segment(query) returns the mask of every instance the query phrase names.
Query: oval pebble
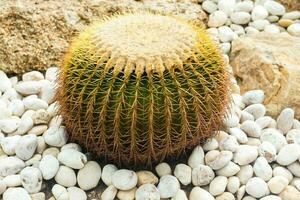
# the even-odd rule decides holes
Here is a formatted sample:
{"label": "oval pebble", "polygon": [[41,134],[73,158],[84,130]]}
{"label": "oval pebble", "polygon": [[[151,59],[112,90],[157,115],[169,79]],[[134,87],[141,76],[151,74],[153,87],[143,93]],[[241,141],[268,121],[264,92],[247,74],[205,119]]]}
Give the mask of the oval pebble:
{"label": "oval pebble", "polygon": [[136,173],[133,171],[124,169],[120,169],[115,172],[112,177],[112,183],[117,189],[124,190],[129,190],[133,188],[137,185],[137,181],[138,179]]}

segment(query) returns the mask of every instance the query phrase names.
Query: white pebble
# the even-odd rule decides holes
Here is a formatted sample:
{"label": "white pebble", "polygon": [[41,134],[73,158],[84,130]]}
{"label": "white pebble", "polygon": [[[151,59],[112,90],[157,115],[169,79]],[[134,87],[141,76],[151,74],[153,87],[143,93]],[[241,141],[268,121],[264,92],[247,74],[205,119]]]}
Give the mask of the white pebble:
{"label": "white pebble", "polygon": [[136,200],[160,200],[160,194],[158,190],[155,186],[155,185],[147,183],[141,186],[136,190],[136,195],[135,193]]}
{"label": "white pebble", "polygon": [[18,187],[14,188],[9,188],[4,192],[3,196],[3,200],[31,200],[31,198],[27,191],[24,188]]}
{"label": "white pebble", "polygon": [[15,87],[16,91],[23,95],[27,95],[38,94],[40,92],[41,88],[41,84],[37,81],[21,81],[17,83]]}
{"label": "white pebble", "polygon": [[76,184],[76,175],[73,169],[66,166],[60,166],[55,176],[55,181],[59,184],[63,186],[68,187],[75,186]]}
{"label": "white pebble", "polygon": [[[137,185],[139,186],[148,183],[156,185],[158,182],[158,178],[150,171],[143,170],[136,172],[136,173],[138,177],[138,181]],[[184,164],[179,164],[178,163],[177,171],[175,167],[174,175],[178,178],[178,177],[182,177],[181,176],[180,172],[181,173],[178,169],[182,169],[183,167],[180,165],[184,165],[190,168],[190,167]],[[188,178],[185,177],[182,179],[183,183],[184,183]],[[191,171],[190,173],[190,178],[191,180]],[[190,182],[192,181],[188,181]]]}
{"label": "white pebble", "polygon": [[71,187],[67,188],[69,199],[70,200],[86,200],[87,198],[87,196],[85,192],[81,189],[77,187]]}
{"label": "white pebble", "polygon": [[280,29],[277,25],[272,24],[265,26],[264,31],[264,32],[272,34],[276,34],[280,33]]}
{"label": "white pebble", "polygon": [[103,182],[104,182],[106,186],[108,186],[112,184],[112,177],[114,173],[118,170],[116,166],[112,164],[107,164],[109,165],[105,165],[103,168],[101,178]]}
{"label": "white pebble", "polygon": [[34,154],[36,150],[37,146],[37,136],[32,134],[27,135],[23,136],[18,140],[15,151],[17,156],[18,157],[23,160],[27,160],[31,158]]}
{"label": "white pebble", "polygon": [[207,185],[213,180],[215,176],[214,172],[209,166],[203,165],[198,165],[197,167],[193,168],[192,173],[192,182],[194,186],[202,186]]}
{"label": "white pebble", "polygon": [[12,86],[12,85],[9,79],[5,73],[1,70],[0,71],[0,81],[1,79],[0,84],[0,92],[4,92],[11,88]]}
{"label": "white pebble", "polygon": [[218,33],[219,33],[218,35],[221,42],[230,42],[234,39],[238,37],[237,34],[232,31],[232,29],[227,26],[222,26],[218,28]]}
{"label": "white pebble", "polygon": [[191,180],[192,170],[190,166],[183,164],[177,164],[174,171],[174,174],[178,180],[179,180],[181,184],[186,185],[190,184],[191,182]]}
{"label": "white pebble", "polygon": [[61,151],[67,150],[68,149],[72,149],[77,151],[80,152],[83,150],[81,148],[78,144],[74,143],[67,143],[69,144],[65,144],[65,145],[61,147]]}
{"label": "white pebble", "polygon": [[233,152],[235,152],[239,145],[237,141],[236,137],[229,135],[230,136],[226,137],[220,141],[219,147],[220,145],[220,150],[227,150]]}
{"label": "white pebble", "polygon": [[250,22],[251,17],[249,13],[245,12],[235,12],[231,14],[230,17],[231,21],[236,24],[242,25],[247,24]]}
{"label": "white pebble", "polygon": [[55,99],[56,90],[55,89],[55,83],[51,82],[47,80],[42,80],[44,81],[40,81],[41,87],[39,95],[41,99],[48,103],[49,104],[53,103]]}
{"label": "white pebble", "polygon": [[266,182],[260,178],[256,177],[253,177],[247,182],[246,187],[246,192],[250,195],[256,198],[260,198],[265,196],[269,194],[270,192],[268,186]]}
{"label": "white pebble", "polygon": [[254,172],[253,171],[253,167],[250,165],[245,165],[240,167],[240,171],[238,172],[237,176],[239,179],[241,184],[246,184],[250,178],[252,178]]}
{"label": "white pebble", "polygon": [[237,192],[240,186],[240,182],[238,177],[234,176],[228,178],[227,189],[229,192],[233,194]]}
{"label": "white pebble", "polygon": [[59,163],[57,159],[54,156],[50,155],[45,155],[42,159],[39,164],[39,169],[41,170],[43,178],[46,180],[49,180],[53,178],[56,174],[59,168]]}
{"label": "white pebble", "polygon": [[291,182],[293,178],[293,174],[287,169],[283,167],[279,166],[278,166],[274,168],[273,171],[273,177],[278,176],[283,176],[288,179],[289,182]]}
{"label": "white pebble", "polygon": [[112,183],[117,189],[124,190],[129,190],[133,188],[137,185],[137,181],[138,179],[136,173],[133,171],[125,169],[120,169],[122,170],[118,170],[113,174],[112,179]]}
{"label": "white pebble", "polygon": [[25,167],[25,163],[20,159],[16,157],[6,157],[2,159],[1,158],[0,172],[0,176],[6,176],[15,174],[19,172]]}
{"label": "white pebble", "polygon": [[287,144],[285,137],[276,129],[272,128],[268,128],[263,130],[261,135],[260,138],[261,142],[267,141],[271,143],[276,149],[277,152],[284,146]]}
{"label": "white pebble", "polygon": [[101,195],[101,200],[114,200],[116,195],[117,195],[118,190],[112,185],[109,186],[105,189]]}
{"label": "white pebble", "polygon": [[41,109],[47,109],[48,107],[48,103],[43,100],[36,97],[38,96],[34,95],[30,95],[32,96],[25,97],[23,100],[23,104],[24,102],[25,109],[30,110],[36,110],[34,111]]}
{"label": "white pebble", "polygon": [[215,198],[207,191],[199,187],[194,187],[191,191],[189,196],[189,200],[215,200]]}
{"label": "white pebble", "polygon": [[233,158],[235,163],[239,164],[240,165],[246,165],[252,162],[257,158],[258,154],[257,148],[253,146],[245,145],[240,145],[235,153]]}
{"label": "white pebble", "polygon": [[23,101],[19,99],[13,99],[10,103],[8,107],[11,111],[13,115],[21,117],[22,115],[25,111],[25,107]]}
{"label": "white pebble", "polygon": [[264,7],[267,9],[270,14],[275,15],[281,16],[285,14],[285,7],[279,3],[274,1],[269,0],[264,3]]}
{"label": "white pebble", "polygon": [[215,138],[211,138],[207,140],[203,145],[203,150],[206,151],[214,150],[218,148],[219,146],[218,142]]}
{"label": "white pebble", "polygon": [[266,158],[267,162],[271,163],[271,162],[275,161],[276,157],[276,149],[270,142],[266,141],[262,142],[258,149],[259,155],[265,158]]}
{"label": "white pebble", "polygon": [[209,151],[205,156],[205,163],[213,169],[216,170],[220,169],[227,165],[230,161],[232,159],[233,155],[231,151],[223,151],[211,150],[213,151]]}
{"label": "white pebble", "polygon": [[202,4],[202,9],[207,12],[209,13],[213,13],[213,12],[217,11],[218,7],[217,4],[212,1],[208,0],[205,0]]}
{"label": "white pebble", "polygon": [[240,171],[240,167],[236,164],[235,163],[230,161],[226,166],[216,171],[217,175],[222,176],[229,177],[233,176],[239,172]]}
{"label": "white pebble", "polygon": [[[98,184],[100,180],[101,176],[101,168],[99,164],[97,162],[93,161],[89,161],[83,168],[78,171],[77,178],[78,184],[80,188],[84,190],[88,190],[96,187]],[[120,180],[122,178],[124,178],[120,176]],[[129,185],[129,182],[128,183]]]}
{"label": "white pebble", "polygon": [[290,143],[295,143],[300,145],[300,130],[298,129],[293,129],[289,131],[286,135],[286,137],[287,143],[292,144]]}
{"label": "white pebble", "polygon": [[283,132],[285,134],[292,128],[293,124],[294,117],[294,113],[293,109],[289,108],[285,108],[280,114],[277,119],[277,128]]}
{"label": "white pebble", "polygon": [[204,152],[201,146],[199,144],[193,151],[188,160],[188,165],[193,168],[198,166],[199,165],[204,164]]}
{"label": "white pebble", "polygon": [[23,169],[20,174],[22,182],[23,187],[30,193],[36,193],[40,191],[42,186],[42,175],[39,169],[34,167],[27,167]]}
{"label": "white pebble", "polygon": [[255,122],[250,120],[247,120],[242,123],[240,128],[250,137],[252,137],[259,138],[261,134],[261,129]]}
{"label": "white pebble", "polygon": [[227,184],[228,181],[226,177],[222,176],[218,176],[216,177],[212,180],[212,181],[209,186],[209,190],[210,194],[213,194],[211,195],[215,196],[222,194],[225,191]]}
{"label": "white pebble", "polygon": [[251,1],[244,1],[242,2],[238,2],[235,6],[234,11],[250,12],[252,11],[253,7],[253,2]]}
{"label": "white pebble", "polygon": [[273,120],[271,117],[267,116],[262,116],[264,117],[261,117],[255,120],[255,123],[262,129],[269,127],[270,123],[271,124]]}
{"label": "white pebble", "polygon": [[5,133],[9,134],[12,133],[18,129],[20,122],[20,118],[15,116],[7,119],[0,119],[0,130],[1,130]]}
{"label": "white pebble", "polygon": [[22,186],[22,183],[20,174],[15,174],[17,175],[9,175],[3,178],[2,181],[5,185],[7,187],[15,187]]}
{"label": "white pebble", "polygon": [[58,74],[59,71],[57,67],[51,67],[49,68],[48,68],[45,74],[45,79],[46,79],[52,82],[56,82],[56,81]]}
{"label": "white pebble", "polygon": [[60,127],[58,128],[54,127],[50,127],[43,135],[45,142],[49,145],[57,147],[61,147],[66,144],[68,137],[67,133],[65,129],[65,127]]}
{"label": "white pebble", "polygon": [[294,162],[300,158],[300,145],[296,144],[289,144],[281,148],[281,150],[279,152],[276,160],[279,164],[284,166],[292,164]]}
{"label": "white pebble", "polygon": [[30,72],[24,73],[22,76],[22,80],[25,81],[36,81],[43,80],[44,78],[44,76],[41,72],[37,71],[32,71]]}
{"label": "white pebble", "polygon": [[252,22],[249,23],[250,27],[252,27],[259,31],[260,31],[264,30],[265,26],[269,25],[270,23],[268,20],[264,19],[260,20],[256,20]]}
{"label": "white pebble", "polygon": [[229,131],[230,134],[236,138],[239,143],[243,144],[248,142],[248,138],[246,134],[247,133],[245,133],[239,128],[230,128]]}
{"label": "white pebble", "polygon": [[31,117],[27,116],[22,115],[24,116],[21,117],[21,121],[20,121],[18,129],[17,128],[16,134],[22,135],[26,133],[32,128],[33,128],[33,121]]}
{"label": "white pebble", "polygon": [[256,119],[257,119],[264,116],[266,112],[266,109],[264,105],[262,104],[254,104],[250,105],[243,110],[253,115],[255,120]]}
{"label": "white pebble", "polygon": [[299,38],[300,34],[300,23],[295,23],[291,25],[287,28],[287,29],[289,33],[293,36],[298,36]]}
{"label": "white pebble", "polygon": [[74,169],[79,169],[83,168],[87,160],[86,156],[82,153],[73,149],[68,149],[61,151],[58,155],[58,160],[63,164]]}
{"label": "white pebble", "polygon": [[160,194],[161,199],[162,198],[170,198],[176,195],[177,191],[180,189],[180,185],[179,182],[176,177],[175,177],[171,175],[166,175],[162,177],[161,178],[157,187],[158,190]]}
{"label": "white pebble", "polygon": [[233,12],[234,8],[235,8],[236,0],[219,0],[218,3],[218,9],[223,11],[227,14],[229,15]]}
{"label": "white pebble", "polygon": [[300,162],[295,162],[287,166],[288,169],[291,173],[297,177],[300,177]]}
{"label": "white pebble", "polygon": [[[262,5],[258,5],[254,7],[251,14],[251,17],[253,21],[261,19],[264,19],[268,17],[268,12],[265,7],[262,6]],[[258,102],[261,103],[263,102]]]}
{"label": "white pebble", "polygon": [[58,184],[55,184],[52,188],[52,190],[51,191],[56,200],[69,200],[69,196],[66,188]]}
{"label": "white pebble", "polygon": [[282,192],[286,187],[289,183],[288,179],[284,178],[286,177],[280,176],[276,176],[272,178],[271,178],[268,183],[268,186],[271,192],[271,193],[276,194],[278,194]]}
{"label": "white pebble", "polygon": [[13,155],[15,154],[15,150],[19,140],[22,137],[18,135],[15,135],[13,136],[3,137],[5,138],[1,139],[1,147],[4,153],[8,155]]}
{"label": "white pebble", "polygon": [[258,157],[260,158],[257,158],[253,166],[253,170],[256,176],[259,177],[265,181],[267,181],[271,179],[272,177],[272,171],[273,173],[271,166],[269,165],[267,160],[263,157]]}
{"label": "white pebble", "polygon": [[228,18],[226,13],[220,10],[216,11],[209,15],[208,23],[208,27],[218,27],[222,26],[226,23],[227,19]]}

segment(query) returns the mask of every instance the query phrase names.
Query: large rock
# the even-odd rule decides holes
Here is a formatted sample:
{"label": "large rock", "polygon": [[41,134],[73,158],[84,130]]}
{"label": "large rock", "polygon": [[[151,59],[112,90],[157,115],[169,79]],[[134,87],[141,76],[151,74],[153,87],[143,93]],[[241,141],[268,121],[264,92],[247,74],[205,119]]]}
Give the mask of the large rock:
{"label": "large rock", "polygon": [[265,93],[266,97],[264,102],[270,115],[277,116],[283,108],[290,107],[294,109],[298,119],[300,116],[300,58],[300,38],[293,37],[285,33],[278,34],[260,33],[247,36],[233,41],[231,55],[231,63],[235,77],[236,77],[242,92],[254,89],[262,89]]}
{"label": "large rock", "polygon": [[80,30],[93,21],[107,15],[111,15],[116,12],[121,12],[140,10],[149,10],[161,13],[173,14],[179,16],[195,21],[201,24],[202,20],[206,20],[206,15],[198,4],[190,2],[181,2],[162,0],[158,0],[154,1],[150,0],[139,1],[129,0],[59,0],[51,0],[47,1],[41,0],[20,0],[16,1],[6,0],[0,0],[0,69],[9,72],[20,73],[34,69],[43,70],[51,66],[59,66],[62,62],[64,54],[72,37]]}

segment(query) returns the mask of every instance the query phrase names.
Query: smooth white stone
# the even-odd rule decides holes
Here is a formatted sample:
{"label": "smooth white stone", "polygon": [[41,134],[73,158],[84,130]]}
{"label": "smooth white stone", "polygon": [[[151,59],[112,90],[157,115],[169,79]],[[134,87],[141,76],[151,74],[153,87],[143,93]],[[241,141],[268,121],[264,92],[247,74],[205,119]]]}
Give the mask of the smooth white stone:
{"label": "smooth white stone", "polygon": [[38,168],[40,161],[42,158],[41,154],[35,154],[33,157],[26,161],[25,160],[25,164],[26,166],[30,166]]}
{"label": "smooth white stone", "polygon": [[240,167],[240,171],[238,172],[237,176],[239,179],[241,184],[243,184],[243,185],[247,183],[250,178],[252,178],[254,172],[253,171],[253,167],[250,165],[245,165]]}
{"label": "smooth white stone", "polygon": [[[234,24],[231,24],[230,27],[234,32],[238,34],[238,36],[240,36],[245,35],[245,31],[243,26]],[[240,109],[243,109],[245,106],[246,105],[242,102],[238,104],[236,103],[234,104],[239,105]]]}
{"label": "smooth white stone", "polygon": [[65,187],[69,187],[77,185],[76,184],[76,175],[73,169],[66,166],[60,166],[55,176],[55,181],[59,184]]}
{"label": "smooth white stone", "polygon": [[249,23],[250,27],[252,27],[258,30],[259,31],[260,31],[264,30],[265,26],[269,25],[270,23],[268,20],[264,19],[260,20],[256,20],[252,22]]}
{"label": "smooth white stone", "polygon": [[58,128],[54,127],[50,127],[43,135],[45,141],[48,145],[57,147],[61,147],[67,143],[68,137],[65,127],[62,127],[64,126]]}
{"label": "smooth white stone", "polygon": [[13,116],[13,117],[5,119],[1,119],[0,122],[0,130],[1,130],[5,133],[9,134],[12,133],[18,129],[20,122],[21,121],[19,117]]}
{"label": "smooth white stone", "polygon": [[35,126],[27,132],[29,133],[27,134],[33,134],[39,136],[43,134],[48,128],[48,126],[46,125],[37,125]]}
{"label": "smooth white stone", "polygon": [[[237,200],[241,200],[244,196],[246,191],[246,186],[244,185],[240,187],[237,192],[236,197],[237,195]],[[245,200],[244,198],[243,200]],[[251,200],[253,200],[252,198]],[[255,198],[254,200],[256,200]]]}
{"label": "smooth white stone", "polygon": [[187,196],[185,192],[183,190],[179,189],[174,197],[171,198],[171,200],[188,200]]}
{"label": "smooth white stone", "polygon": [[56,82],[56,80],[58,75],[59,69],[56,67],[52,67],[48,68],[45,74],[45,79],[47,79],[47,80],[52,82]]}
{"label": "smooth white stone", "polygon": [[248,142],[248,138],[246,134],[247,133],[245,133],[239,128],[230,128],[229,131],[230,134],[236,138],[239,143],[244,144]]}
{"label": "smooth white stone", "polygon": [[101,178],[103,182],[104,182],[106,186],[108,186],[112,184],[112,177],[114,173],[118,170],[116,166],[112,164],[108,164],[104,166],[102,172]]}
{"label": "smooth white stone", "polygon": [[27,191],[24,188],[18,187],[14,188],[9,188],[4,192],[3,196],[3,200],[31,200],[31,198]]}
{"label": "smooth white stone", "polygon": [[35,95],[31,95],[29,96],[24,98],[23,101],[25,108],[25,109],[30,110],[36,110],[34,111],[41,109],[47,109],[48,107],[48,106],[47,102],[46,102],[41,99],[37,98],[37,96]]}
{"label": "smooth white stone", "polygon": [[287,30],[290,34],[294,36],[298,36],[299,38],[300,34],[300,23],[295,23],[291,25],[287,28]]}
{"label": "smooth white stone", "polygon": [[207,185],[213,180],[215,176],[214,172],[209,166],[203,165],[198,165],[197,167],[193,168],[192,173],[192,182],[194,186],[202,186]]}
{"label": "smooth white stone", "polygon": [[11,110],[8,108],[8,104],[4,99],[0,99],[0,110],[1,108],[0,116],[0,120],[7,119],[7,118],[11,118],[12,114]]}
{"label": "smooth white stone", "polygon": [[206,151],[214,150],[218,148],[219,146],[218,141],[214,138],[210,138],[212,139],[208,139],[203,145],[203,150]]}
{"label": "smooth white stone", "polygon": [[284,166],[292,164],[294,162],[300,158],[300,145],[296,144],[289,144],[281,148],[279,152],[276,160],[279,164]]}
{"label": "smooth white stone", "polygon": [[74,143],[67,143],[69,144],[65,144],[61,149],[61,151],[67,150],[68,149],[72,149],[77,151],[80,152],[83,150],[81,148],[78,144]]}
{"label": "smooth white stone", "polygon": [[235,175],[236,174],[240,171],[240,167],[236,164],[233,162],[229,162],[226,166],[216,171],[216,174],[220,176],[230,177]]}
{"label": "smooth white stone", "polygon": [[28,132],[33,126],[33,121],[31,117],[27,116],[25,116],[23,115],[19,124],[19,126],[16,132],[16,134],[21,135],[22,135]]}
{"label": "smooth white stone", "polygon": [[283,176],[288,179],[289,182],[291,182],[293,178],[293,174],[287,169],[283,167],[279,166],[278,166],[274,168],[273,171],[273,177],[278,176]]}
{"label": "smooth white stone", "polygon": [[49,120],[50,122],[51,117],[45,109],[41,109],[37,110],[37,111],[33,113],[32,117],[34,124],[48,124]]}
{"label": "smooth white stone", "polygon": [[179,182],[176,177],[175,177],[171,175],[166,175],[162,177],[161,177],[159,181],[159,183],[157,187],[158,190],[160,194],[161,199],[162,198],[170,198],[176,195],[177,191],[180,189],[180,185]]}
{"label": "smooth white stone", "polygon": [[246,1],[238,2],[235,6],[234,11],[250,12],[252,11],[254,5],[252,1],[248,0]]}
{"label": "smooth white stone", "polygon": [[147,183],[141,186],[136,190],[136,195],[135,193],[136,200],[160,200],[160,194],[158,190],[155,186],[155,185]]}
{"label": "smooth white stone", "polygon": [[22,116],[22,115],[25,111],[25,107],[23,101],[19,99],[14,99],[10,102],[9,106],[8,106],[12,113],[12,115],[19,116],[19,117]]}
{"label": "smooth white stone", "polygon": [[43,80],[44,78],[44,76],[41,72],[37,71],[32,71],[30,72],[24,73],[22,76],[22,80],[25,81],[36,81]]}
{"label": "smooth white stone", "polygon": [[285,19],[296,20],[300,18],[300,11],[293,11],[285,13],[282,17],[282,19]]}
{"label": "smooth white stone", "polygon": [[208,27],[218,27],[223,26],[226,22],[228,17],[226,13],[220,10],[219,10],[217,11],[216,11],[209,15],[208,23]]}
{"label": "smooth white stone", "polygon": [[55,147],[50,147],[46,149],[45,149],[42,154],[43,157],[47,155],[51,155],[55,157],[56,159],[59,153],[59,149]]}
{"label": "smooth white stone", "polygon": [[227,189],[229,192],[233,194],[237,192],[240,186],[240,182],[238,177],[234,176],[228,178]]}
{"label": "smooth white stone", "polygon": [[187,185],[191,183],[192,170],[190,166],[183,164],[177,164],[174,171],[174,175],[176,176],[176,178],[182,183],[180,184]]}
{"label": "smooth white stone", "polygon": [[245,28],[245,32],[248,34],[252,34],[259,33],[259,29],[258,31],[256,28],[249,26]]}
{"label": "smooth white stone", "polygon": [[272,16],[268,16],[267,19],[269,22],[274,23],[278,22],[279,21],[279,17],[274,15],[270,15]]}
{"label": "smooth white stone", "polygon": [[253,177],[247,182],[246,187],[246,192],[252,196],[256,198],[260,198],[265,196],[269,194],[270,192],[268,186],[266,182],[260,178],[256,177]]}
{"label": "smooth white stone", "polygon": [[298,129],[293,129],[289,131],[286,135],[286,139],[288,144],[295,143],[300,145],[300,130]]}
{"label": "smooth white stone", "polygon": [[165,175],[171,175],[172,171],[171,172],[171,168],[168,163],[162,163],[158,164],[155,168],[155,170],[159,177],[161,177]]}
{"label": "smooth white stone", "polygon": [[5,73],[5,71],[4,73],[1,69],[0,71],[0,81],[1,79],[0,84],[0,92],[4,92],[11,88],[12,86],[10,79],[9,79]]}
{"label": "smooth white stone", "polygon": [[236,33],[235,33],[227,26],[222,26],[218,28],[218,33],[219,33],[218,35],[221,42],[230,42],[234,39],[238,37]]}
{"label": "smooth white stone", "polygon": [[282,176],[276,176],[272,178],[271,178],[268,183],[268,186],[271,192],[271,193],[276,194],[278,194],[282,192],[286,187],[289,183],[288,179]]}
{"label": "smooth white stone", "polygon": [[239,145],[237,141],[236,137],[229,135],[230,136],[226,137],[220,141],[219,147],[220,145],[220,150],[227,150],[233,152],[235,152]]}
{"label": "smooth white stone", "polygon": [[262,104],[253,104],[248,106],[243,110],[253,115],[255,120],[256,119],[257,119],[264,116],[266,113],[266,109],[264,105]]}
{"label": "smooth white stone", "polygon": [[272,171],[273,173],[271,166],[269,165],[267,160],[263,157],[258,157],[260,158],[257,158],[253,166],[253,170],[256,176],[266,181],[270,180],[272,177]]}
{"label": "smooth white stone", "polygon": [[280,114],[277,119],[277,128],[283,132],[285,134],[291,129],[293,125],[294,115],[294,110],[290,108],[285,108]]}
{"label": "smooth white stone", "polygon": [[295,162],[287,166],[288,170],[294,175],[298,177],[300,177],[300,164],[297,160],[297,162]]}
{"label": "smooth white stone", "polygon": [[188,160],[188,165],[193,168],[197,167],[199,165],[204,164],[204,152],[201,146],[199,144],[193,151],[190,156]]}
{"label": "smooth white stone", "polygon": [[235,7],[236,1],[237,0],[219,0],[218,3],[218,9],[223,11],[228,15],[230,15],[233,11]]}
{"label": "smooth white stone", "polygon": [[[260,5],[258,5],[254,7],[251,14],[251,17],[253,21],[267,18],[268,16],[268,12],[266,8]],[[261,103],[263,102],[258,102]]]}
{"label": "smooth white stone", "polygon": [[274,1],[269,0],[265,2],[264,5],[264,6],[270,14],[275,15],[281,16],[285,14],[285,7],[279,3]]}
{"label": "smooth white stone", "polygon": [[191,191],[189,196],[189,200],[215,200],[215,198],[207,191],[199,187],[194,187]]}
{"label": "smooth white stone", "polygon": [[266,158],[267,162],[271,163],[272,162],[276,160],[276,149],[270,142],[266,141],[265,141],[263,142],[262,142],[258,149],[259,155],[265,158]]}
{"label": "smooth white stone", "polygon": [[129,190],[133,188],[137,185],[137,181],[138,179],[136,173],[133,171],[125,169],[120,169],[122,170],[118,170],[113,174],[112,179],[112,183],[117,189],[124,190]]}
{"label": "smooth white stone", "polygon": [[74,169],[80,169],[84,167],[85,163],[87,163],[87,159],[85,155],[82,153],[73,149],[68,149],[61,151],[58,155],[58,160],[63,164]]}
{"label": "smooth white stone", "polygon": [[205,0],[202,4],[202,9],[207,12],[209,13],[213,13],[213,12],[217,11],[218,7],[217,4],[212,1],[208,0]]}
{"label": "smooth white stone", "polygon": [[117,194],[118,190],[112,185],[109,186],[105,189],[101,195],[101,200],[114,200]]}
{"label": "smooth white stone", "polygon": [[62,124],[63,119],[61,115],[56,115],[58,116],[55,116],[51,119],[49,123],[49,127],[55,128],[59,128]]}
{"label": "smooth white stone", "polygon": [[23,187],[30,193],[36,193],[40,191],[41,190],[42,182],[42,175],[39,169],[34,167],[27,167],[23,169],[20,174],[22,182]]}
{"label": "smooth white stone", "polygon": [[267,128],[271,123],[273,119],[271,117],[267,116],[262,116],[264,117],[261,117],[255,120],[255,123],[262,129]]}
{"label": "smooth white stone", "polygon": [[237,150],[234,154],[233,158],[235,163],[239,164],[240,165],[246,165],[252,162],[257,158],[258,154],[257,148],[253,146],[245,145],[240,145]]}
{"label": "smooth white stone", "polygon": [[214,178],[211,182],[209,186],[209,190],[210,194],[212,194],[214,196],[220,195],[221,194],[226,191],[225,190],[227,185],[227,183],[228,181],[226,177],[222,176],[218,176]]}
{"label": "smooth white stone", "polygon": [[269,195],[267,196],[266,196],[260,199],[261,200],[282,200],[279,196],[273,195]]}
{"label": "smooth white stone", "polygon": [[213,150],[208,152],[205,157],[205,163],[213,169],[216,170],[220,169],[227,165],[233,157],[233,155],[231,151],[221,151]]}
{"label": "smooth white stone", "polygon": [[25,167],[25,163],[20,159],[16,157],[6,157],[2,159],[1,158],[0,172],[0,176],[6,176],[15,174],[19,172]]}
{"label": "smooth white stone", "polygon": [[247,120],[242,123],[240,128],[250,137],[252,137],[259,138],[261,134],[261,129],[255,122],[250,120]]}
{"label": "smooth white stone", "polygon": [[43,100],[49,104],[53,103],[55,99],[56,90],[55,89],[55,83],[51,82],[47,80],[42,80],[41,82],[40,80],[41,87],[39,95],[42,100]]}
{"label": "smooth white stone", "polygon": [[4,181],[2,180],[0,180],[0,195],[4,193],[6,191],[7,187]]}
{"label": "smooth white stone", "polygon": [[52,117],[54,117],[51,119],[55,119],[55,117],[58,117],[59,108],[60,108],[59,104],[57,102],[53,102],[55,103],[50,104],[48,108],[47,109],[48,114]]}
{"label": "smooth white stone", "polygon": [[17,83],[15,87],[16,91],[23,95],[27,95],[38,94],[40,92],[41,88],[41,83],[40,85],[39,81],[21,81]]}
{"label": "smooth white stone", "polygon": [[44,179],[47,180],[49,180],[53,178],[56,174],[59,168],[59,163],[57,159],[52,155],[45,155],[41,160],[39,164],[39,169],[40,169]]}
{"label": "smooth white stone", "polygon": [[276,34],[280,33],[280,29],[277,25],[272,24],[265,26],[264,31],[264,32],[272,34]]}
{"label": "smooth white stone", "polygon": [[2,180],[6,187],[15,187],[22,186],[21,176],[18,174],[16,175],[9,175],[2,179]]}
{"label": "smooth white stone", "polygon": [[27,160],[31,158],[34,154],[36,150],[37,146],[37,136],[32,134],[27,135],[23,136],[18,140],[18,142],[16,146],[15,150],[17,157],[18,157],[23,160]]}
{"label": "smooth white stone", "polygon": [[[99,164],[97,162],[93,161],[88,161],[90,162],[86,163],[84,167],[78,171],[77,177],[77,181],[80,188],[84,190],[88,190],[96,187],[98,184],[100,180],[101,176],[101,168]],[[126,186],[130,187],[130,182],[127,182],[128,185]],[[120,174],[120,179],[123,178]],[[126,187],[125,185],[124,187]]]}
{"label": "smooth white stone", "polygon": [[261,142],[267,141],[271,143],[276,149],[277,152],[284,146],[287,144],[285,137],[276,129],[272,128],[268,128],[263,130],[261,135],[260,138]]}
{"label": "smooth white stone", "polygon": [[239,116],[235,115],[237,114],[235,113],[230,112],[224,119],[224,125],[229,128],[237,127],[239,124],[240,119]]}
{"label": "smooth white stone", "polygon": [[[222,43],[220,44],[220,48],[224,54],[228,54],[229,53],[231,48],[231,44],[228,42],[224,43]],[[237,37],[237,35],[235,32],[234,37]]]}
{"label": "smooth white stone", "polygon": [[69,195],[66,188],[58,184],[55,184],[52,188],[52,190],[51,191],[56,200],[69,200]]}
{"label": "smooth white stone", "polygon": [[8,89],[3,93],[2,98],[5,99],[12,101],[12,100],[17,99],[21,100],[23,98],[22,95],[19,94],[15,89],[16,88],[10,88]]}
{"label": "smooth white stone", "polygon": [[1,139],[1,147],[4,153],[8,155],[13,155],[15,154],[15,150],[19,140],[22,137],[18,135],[15,135],[13,136],[3,137],[5,138]]}
{"label": "smooth white stone", "polygon": [[250,22],[251,17],[249,13],[245,12],[235,12],[231,14],[230,17],[231,21],[236,24],[242,25],[247,24]]}
{"label": "smooth white stone", "polygon": [[67,188],[67,189],[69,197],[69,200],[86,200],[87,198],[87,196],[85,192],[81,189],[77,187],[71,187]]}
{"label": "smooth white stone", "polygon": [[261,142],[258,138],[249,137],[248,140],[249,141],[245,144],[248,145],[258,147],[260,147],[258,146],[262,143]]}

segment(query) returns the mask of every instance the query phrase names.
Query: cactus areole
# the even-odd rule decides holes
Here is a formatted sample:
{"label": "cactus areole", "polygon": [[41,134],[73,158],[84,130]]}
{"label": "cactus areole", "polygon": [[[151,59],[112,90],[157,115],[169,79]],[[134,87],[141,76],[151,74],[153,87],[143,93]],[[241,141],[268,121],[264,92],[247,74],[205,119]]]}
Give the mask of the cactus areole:
{"label": "cactus areole", "polygon": [[75,141],[98,156],[118,164],[132,165],[151,164],[161,161],[165,158],[176,157],[213,135],[213,131],[221,127],[228,102],[228,86],[229,82],[222,57],[216,45],[210,40],[205,31],[191,23],[169,16],[147,13],[132,13],[123,15],[117,15],[94,24],[87,28],[73,41],[65,58],[65,62],[60,72],[59,78],[58,99],[71,141]]}

